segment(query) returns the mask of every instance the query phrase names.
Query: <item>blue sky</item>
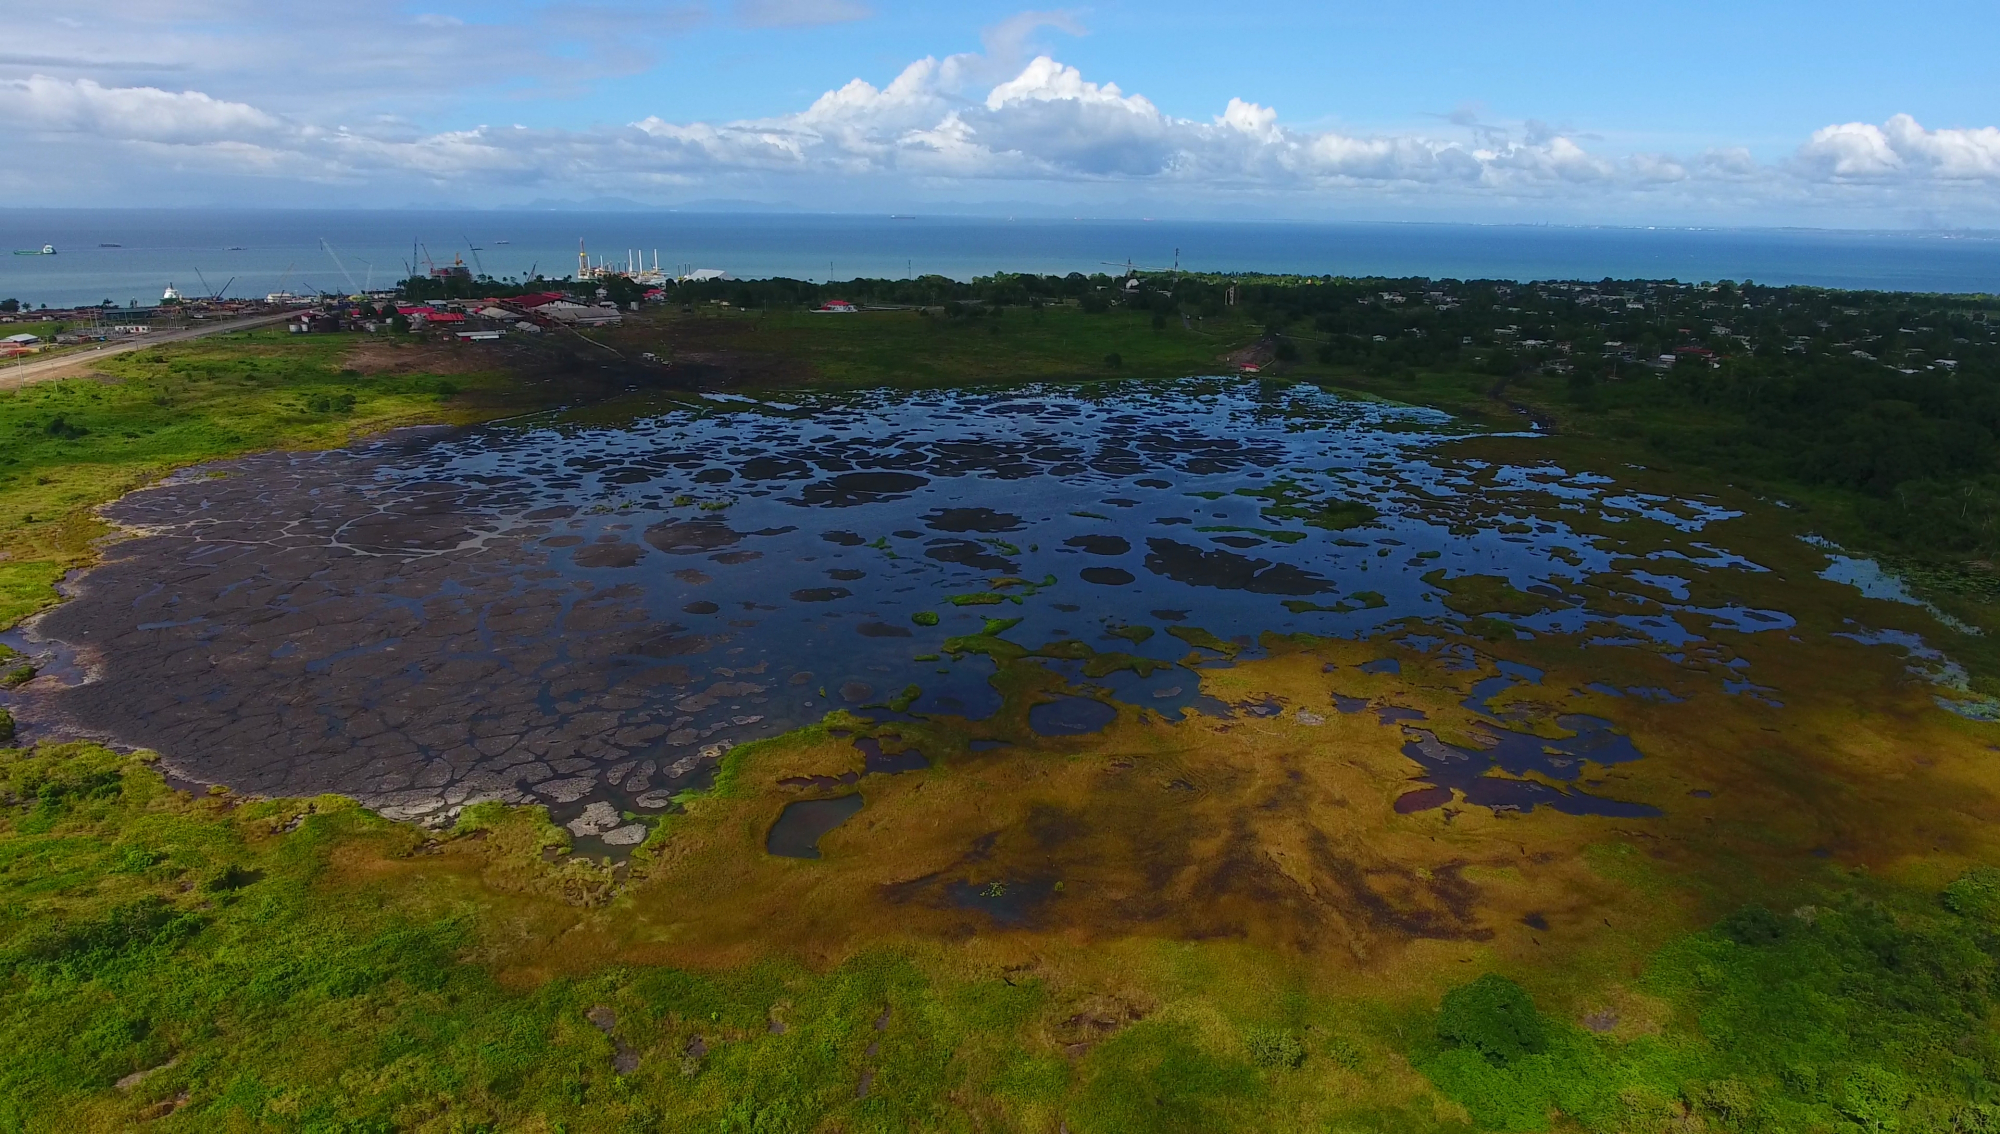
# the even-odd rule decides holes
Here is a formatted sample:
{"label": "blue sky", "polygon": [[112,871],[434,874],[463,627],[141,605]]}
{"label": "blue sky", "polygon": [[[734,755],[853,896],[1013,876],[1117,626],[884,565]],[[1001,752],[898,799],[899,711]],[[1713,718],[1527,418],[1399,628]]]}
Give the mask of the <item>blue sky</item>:
{"label": "blue sky", "polygon": [[[1114,81],[1184,118],[1212,116],[1233,96],[1279,108],[1290,121],[1388,129],[1419,127],[1469,104],[1497,117],[1576,121],[1593,129],[1683,144],[1729,141],[1784,150],[1829,121],[1883,121],[1896,112],[1959,125],[1986,125],[2000,115],[2000,74],[1993,62],[2000,10],[1990,3],[1936,3],[1900,10],[1879,3],[1386,3],[1152,3],[1096,3],[1071,10],[1087,35],[1041,30],[1035,42],[1097,81]],[[732,118],[785,113],[857,75],[881,84],[914,58],[980,49],[979,32],[1023,11],[1018,5],[882,3],[876,19],[808,29],[747,29],[719,20],[670,48],[660,70],[607,85],[592,103],[598,117],[617,118],[620,100],[671,102],[691,118]]]}
{"label": "blue sky", "polygon": [[481,4],[355,0],[332,11],[238,0],[104,1],[85,17],[50,11],[9,18],[19,33],[0,47],[0,137],[14,157],[0,173],[0,190],[14,204],[513,204],[610,196],[663,205],[718,198],[827,209],[1012,209],[1100,215],[1274,216],[1645,223],[2000,226],[2000,87],[1989,53],[2000,37],[2000,7],[1949,1],[1908,8],[1852,3],[1204,3],[1118,0],[1065,9],[864,0],[493,0]]}

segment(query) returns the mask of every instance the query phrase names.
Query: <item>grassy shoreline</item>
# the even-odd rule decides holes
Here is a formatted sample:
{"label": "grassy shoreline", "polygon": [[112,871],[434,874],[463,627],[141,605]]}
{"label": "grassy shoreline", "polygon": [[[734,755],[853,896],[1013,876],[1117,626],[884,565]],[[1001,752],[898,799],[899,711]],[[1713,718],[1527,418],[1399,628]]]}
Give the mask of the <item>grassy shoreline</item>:
{"label": "grassy shoreline", "polygon": [[[603,865],[546,854],[568,842],[538,808],[475,807],[443,834],[385,821],[341,798],[256,800],[170,791],[144,757],[69,745],[0,752],[1,1035],[15,1055],[0,1072],[0,1129],[12,1131],[176,1130],[421,1131],[1070,1129],[1078,1134],[1235,1129],[1412,1131],[1978,1129],[2000,1115],[1971,1088],[1997,1060],[1988,987],[2000,949],[2000,879],[1977,871],[1937,892],[1828,870],[1768,892],[1781,914],[1752,904],[1712,928],[1673,928],[1586,959],[1588,976],[1486,955],[1471,970],[1431,963],[1429,979],[1326,983],[1304,959],[1248,944],[1132,937],[1094,949],[886,934],[859,948],[821,955],[777,942],[734,964],[649,961],[591,946],[612,924],[650,921],[646,890],[673,876],[670,834],[640,858],[628,882]],[[798,747],[797,736],[736,759],[738,774],[767,774]],[[696,803],[696,825],[726,824],[743,801],[724,792]],[[1647,869],[1606,849],[1600,873],[1639,883]],[[544,956],[548,940],[572,940],[566,957]]]}

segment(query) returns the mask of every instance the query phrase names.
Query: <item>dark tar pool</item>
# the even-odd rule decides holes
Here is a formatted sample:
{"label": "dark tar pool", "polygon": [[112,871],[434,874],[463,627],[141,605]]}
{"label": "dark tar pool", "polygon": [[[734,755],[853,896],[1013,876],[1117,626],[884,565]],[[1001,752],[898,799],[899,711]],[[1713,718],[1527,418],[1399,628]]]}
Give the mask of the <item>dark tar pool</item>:
{"label": "dark tar pool", "polygon": [[[467,429],[407,433],[332,452],[266,454],[191,471],[111,505],[107,515],[131,531],[28,632],[89,680],[43,683],[16,708],[28,728],[95,735],[161,751],[174,775],[265,794],[349,793],[397,817],[438,819],[475,800],[543,801],[580,835],[638,838],[623,812],[656,813],[708,774],[725,746],[817,721],[832,708],[983,718],[999,708],[988,657],[950,652],[947,641],[1007,619],[1006,638],[1032,647],[1071,640],[1153,662],[1088,679],[1081,661],[1043,661],[1069,680],[1071,695],[1032,709],[1033,728],[1051,736],[1100,730],[1122,703],[1165,715],[1232,710],[1201,698],[1190,650],[1252,657],[1263,630],[1361,637],[1412,617],[1452,620],[1435,579],[1479,573],[1543,594],[1610,569],[1616,553],[1569,521],[1654,519],[1691,536],[1728,513],[1707,502],[1642,495],[1550,465],[1505,467],[1439,456],[1432,446],[1463,431],[1437,412],[1338,398],[1311,387],[1199,378],[1175,383],[756,399],[719,395],[615,406]],[[1521,747],[1496,720],[1492,749],[1468,763],[1398,715],[1435,787],[1460,766],[1562,774],[1578,760],[1637,757],[1609,726],[1578,720],[1575,740]],[[1684,651],[1699,644],[1673,606],[1613,617],[1565,599],[1513,622],[1530,634],[1616,624],[1618,641]],[[1727,607],[1700,613],[1753,631],[1790,625],[1784,613]],[[1696,541],[1703,566],[1762,569]],[[1564,809],[1614,803],[1535,787]],[[1673,580],[1672,556],[1652,562],[1650,580]]]}

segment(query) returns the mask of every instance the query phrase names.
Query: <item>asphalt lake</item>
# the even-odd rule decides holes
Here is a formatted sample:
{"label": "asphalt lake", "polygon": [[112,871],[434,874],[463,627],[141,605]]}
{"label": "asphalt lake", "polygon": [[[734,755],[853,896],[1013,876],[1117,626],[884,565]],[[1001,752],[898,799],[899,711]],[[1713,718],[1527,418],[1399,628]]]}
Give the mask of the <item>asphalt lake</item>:
{"label": "asphalt lake", "polygon": [[[334,451],[270,453],[193,470],[106,508],[129,535],[66,587],[70,598],[12,640],[43,655],[51,675],[11,695],[27,734],[89,734],[160,751],[176,777],[268,794],[349,793],[395,816],[439,820],[474,800],[540,801],[582,838],[630,844],[681,790],[702,785],[727,747],[820,720],[835,707],[883,722],[919,717],[979,722],[1000,709],[992,641],[1015,643],[1065,680],[1065,693],[1031,708],[1032,730],[1049,737],[1091,734],[1124,712],[1256,717],[1282,708],[1203,698],[1200,672],[1257,656],[1262,632],[1392,640],[1475,676],[1466,707],[1482,717],[1473,745],[1441,741],[1417,710],[1341,694],[1298,714],[1370,712],[1403,732],[1413,782],[1398,811],[1466,804],[1642,817],[1656,811],[1592,793],[1584,770],[1645,757],[1612,718],[1570,713],[1539,733],[1517,728],[1494,698],[1541,681],[1537,670],[1483,660],[1466,636],[1594,633],[1591,648],[1637,648],[1699,663],[1711,645],[1692,626],[1785,632],[1786,612],[1692,599],[1676,564],[1722,573],[1764,569],[1700,537],[1730,513],[1710,501],[1641,494],[1551,465],[1502,466],[1438,454],[1462,429],[1435,411],[1343,399],[1314,389],[1217,379],[1098,387],[651,401],[471,428],[409,432]],[[862,804],[842,782],[841,798],[795,802],[769,837],[772,853],[814,855],[816,839]],[[1637,520],[1679,534],[1683,547],[1634,557],[1597,531]],[[1625,613],[1574,597],[1579,581],[1619,573],[1647,597]],[[1771,699],[1740,658],[1725,661],[1733,695]],[[875,746],[866,771],[908,772],[924,758]],[[1466,578],[1500,588],[1486,608],[1451,601]],[[1605,686],[1599,693],[1657,700],[1671,690]],[[1357,669],[1393,675],[1399,664],[1386,656]],[[1003,909],[1021,896],[963,894]]]}

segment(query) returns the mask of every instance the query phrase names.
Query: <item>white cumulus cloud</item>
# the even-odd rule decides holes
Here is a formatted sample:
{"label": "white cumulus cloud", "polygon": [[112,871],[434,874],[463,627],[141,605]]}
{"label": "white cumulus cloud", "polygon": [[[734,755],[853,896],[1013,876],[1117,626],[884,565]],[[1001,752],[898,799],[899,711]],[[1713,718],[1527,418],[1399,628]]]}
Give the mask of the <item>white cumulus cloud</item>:
{"label": "white cumulus cloud", "polygon": [[[828,188],[860,186],[849,199],[879,199],[883,192],[967,188],[1067,201],[1079,193],[1133,193],[1217,205],[1246,197],[1328,206],[1345,200],[1552,203],[1578,209],[1642,201],[1693,208],[1763,201],[1781,209],[1826,200],[1851,209],[1914,201],[1931,210],[1960,200],[1993,213],[1991,187],[2000,180],[2000,128],[1926,128],[1905,114],[1884,122],[1833,124],[1809,136],[1789,158],[1766,164],[1741,147],[1720,145],[1692,154],[1608,150],[1591,136],[1533,120],[1507,124],[1467,113],[1440,120],[1436,131],[1374,132],[1289,125],[1277,109],[1238,97],[1204,118],[1176,117],[1145,96],[1024,47],[1038,28],[1082,31],[1066,12],[1029,12],[990,32],[986,52],[915,60],[882,87],[857,77],[793,112],[762,118],[690,122],[655,113],[631,122],[564,129],[478,126],[426,132],[399,120],[368,119],[350,127],[189,90],[34,75],[0,81],[0,136],[55,147],[43,165],[60,173],[62,156],[122,146],[138,184],[147,161],[167,161],[175,168],[232,169],[248,177],[373,188],[410,184],[442,189],[468,200],[590,189],[669,198],[743,191],[812,198]],[[738,18],[831,16],[853,4],[771,2],[738,5]],[[686,12],[678,0],[644,0],[649,13]]]}
{"label": "white cumulus cloud", "polygon": [[62,79],[36,74],[26,79],[0,81],[0,118],[31,130],[89,134],[109,138],[180,144],[234,142],[261,139],[282,128],[280,119],[247,104],[220,100],[198,91],[171,92],[152,87],[105,87],[90,79]]}
{"label": "white cumulus cloud", "polygon": [[1799,163],[1816,175],[1840,179],[1929,179],[1941,181],[2000,181],[2000,127],[1924,129],[1911,115],[1897,114],[1882,125],[1851,123],[1829,126],[1816,131],[1799,151]]}

